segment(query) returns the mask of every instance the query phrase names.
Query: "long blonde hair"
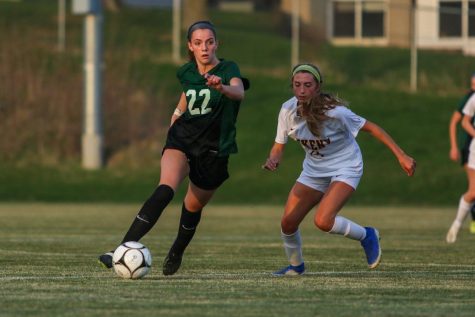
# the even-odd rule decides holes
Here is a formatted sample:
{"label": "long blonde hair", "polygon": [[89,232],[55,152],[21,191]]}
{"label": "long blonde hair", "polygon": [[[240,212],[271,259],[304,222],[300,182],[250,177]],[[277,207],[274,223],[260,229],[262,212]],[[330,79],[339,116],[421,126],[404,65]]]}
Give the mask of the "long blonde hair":
{"label": "long blonde hair", "polygon": [[299,103],[297,110],[303,119],[306,120],[308,128],[316,137],[320,137],[321,127],[323,126],[323,122],[328,119],[326,112],[334,108],[339,105],[347,106],[345,101],[333,95],[326,93],[321,92],[317,92],[308,102]]}
{"label": "long blonde hair", "polygon": [[315,93],[308,102],[299,102],[297,109],[297,113],[306,121],[309,129],[316,137],[320,137],[321,128],[324,121],[328,119],[326,112],[334,108],[339,105],[345,106],[349,103],[338,97],[328,93],[322,92],[321,89],[323,82],[323,78],[318,68],[314,65],[305,63],[307,64],[300,64],[295,67],[292,72],[292,80],[296,73],[305,72],[312,74],[319,87]]}

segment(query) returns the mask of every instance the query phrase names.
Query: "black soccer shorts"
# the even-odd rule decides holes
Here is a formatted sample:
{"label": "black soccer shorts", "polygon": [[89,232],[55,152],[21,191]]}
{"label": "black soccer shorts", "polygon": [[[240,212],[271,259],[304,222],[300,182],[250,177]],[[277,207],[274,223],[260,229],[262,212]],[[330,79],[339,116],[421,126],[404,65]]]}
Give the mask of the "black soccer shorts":
{"label": "black soccer shorts", "polygon": [[190,168],[189,178],[192,183],[198,187],[205,190],[213,190],[219,187],[225,180],[229,178],[228,169],[228,164],[229,156],[218,156],[216,151],[209,151],[196,156],[192,155],[187,155]]}

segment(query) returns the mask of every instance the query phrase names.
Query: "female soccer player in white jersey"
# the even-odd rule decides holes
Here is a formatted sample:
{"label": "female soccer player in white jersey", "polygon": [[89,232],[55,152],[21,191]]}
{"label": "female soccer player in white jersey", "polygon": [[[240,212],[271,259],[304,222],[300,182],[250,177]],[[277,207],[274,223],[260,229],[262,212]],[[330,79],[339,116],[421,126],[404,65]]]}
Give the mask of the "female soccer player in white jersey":
{"label": "female soccer player in white jersey", "polygon": [[363,172],[363,162],[361,152],[355,138],[360,130],[367,132],[383,143],[393,152],[402,168],[410,177],[415,173],[416,161],[406,154],[381,127],[355,114],[345,106],[344,102],[335,96],[322,92],[322,75],[316,66],[309,64],[299,64],[292,71],[292,85],[294,96],[283,104],[279,116],[275,142],[263,167],[270,171],[276,171],[284,152],[285,145],[290,137],[301,144],[306,153],[301,174],[290,191],[281,222],[281,234],[284,244],[284,248],[290,265],[274,273],[278,276],[303,274],[305,270],[299,226],[307,214],[317,205],[314,220],[315,225],[323,231],[344,236],[350,239],[360,241],[366,255],[369,268],[376,268],[381,261],[381,250],[379,242],[379,233],[375,228],[362,226],[337,214],[356,189]]}
{"label": "female soccer player in white jersey", "polygon": [[456,216],[447,234],[446,239],[447,243],[453,243],[456,241],[457,235],[469,211],[471,210],[475,203],[475,142],[473,141],[475,137],[475,129],[473,123],[473,119],[475,116],[475,94],[472,94],[466,103],[462,111],[464,115],[462,119],[462,126],[468,134],[472,137],[472,141],[470,142],[467,166],[466,170],[468,181],[468,189],[460,198]]}

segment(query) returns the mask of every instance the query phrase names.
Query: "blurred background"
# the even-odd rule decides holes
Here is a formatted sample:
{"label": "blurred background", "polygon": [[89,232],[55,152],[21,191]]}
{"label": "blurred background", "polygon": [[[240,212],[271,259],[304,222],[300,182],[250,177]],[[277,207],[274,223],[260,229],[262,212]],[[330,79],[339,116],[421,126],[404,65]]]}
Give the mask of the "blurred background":
{"label": "blurred background", "polygon": [[414,178],[406,177],[389,150],[367,135],[357,136],[365,159],[365,175],[350,204],[373,205],[455,206],[467,183],[461,166],[449,160],[448,122],[459,101],[469,88],[470,75],[475,71],[475,1],[463,0],[260,0],[249,1],[199,0],[105,0],[100,3],[100,37],[99,68],[101,73],[98,120],[103,139],[101,165],[93,168],[83,166],[81,141],[85,124],[85,42],[90,35],[85,29],[89,13],[78,13],[73,0],[0,0],[0,202],[141,202],[149,196],[159,180],[161,151],[171,115],[181,92],[175,73],[179,66],[186,61],[186,28],[195,20],[209,19],[216,25],[219,44],[218,57],[237,61],[243,75],[252,80],[238,119],[238,154],[230,158],[231,177],[218,192],[213,202],[231,204],[282,204],[300,171],[304,154],[298,144],[289,143],[280,171],[273,174],[260,170],[275,137],[277,117],[281,104],[291,96],[289,73],[293,64],[310,61],[321,68],[325,83],[324,89],[348,101],[353,111],[380,125],[389,132],[403,149],[418,161],[418,170]]}

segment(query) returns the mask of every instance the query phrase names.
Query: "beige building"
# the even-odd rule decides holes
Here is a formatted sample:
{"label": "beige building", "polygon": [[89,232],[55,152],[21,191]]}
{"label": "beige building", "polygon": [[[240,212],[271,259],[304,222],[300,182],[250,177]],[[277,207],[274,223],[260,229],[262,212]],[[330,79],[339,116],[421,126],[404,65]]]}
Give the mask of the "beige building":
{"label": "beige building", "polygon": [[300,1],[299,10],[302,24],[313,29],[319,36],[324,38],[336,45],[383,46],[410,47],[414,35],[417,48],[462,50],[465,54],[475,54],[475,0],[315,0],[281,0],[281,7],[283,11],[288,13],[292,12],[294,1]]}

